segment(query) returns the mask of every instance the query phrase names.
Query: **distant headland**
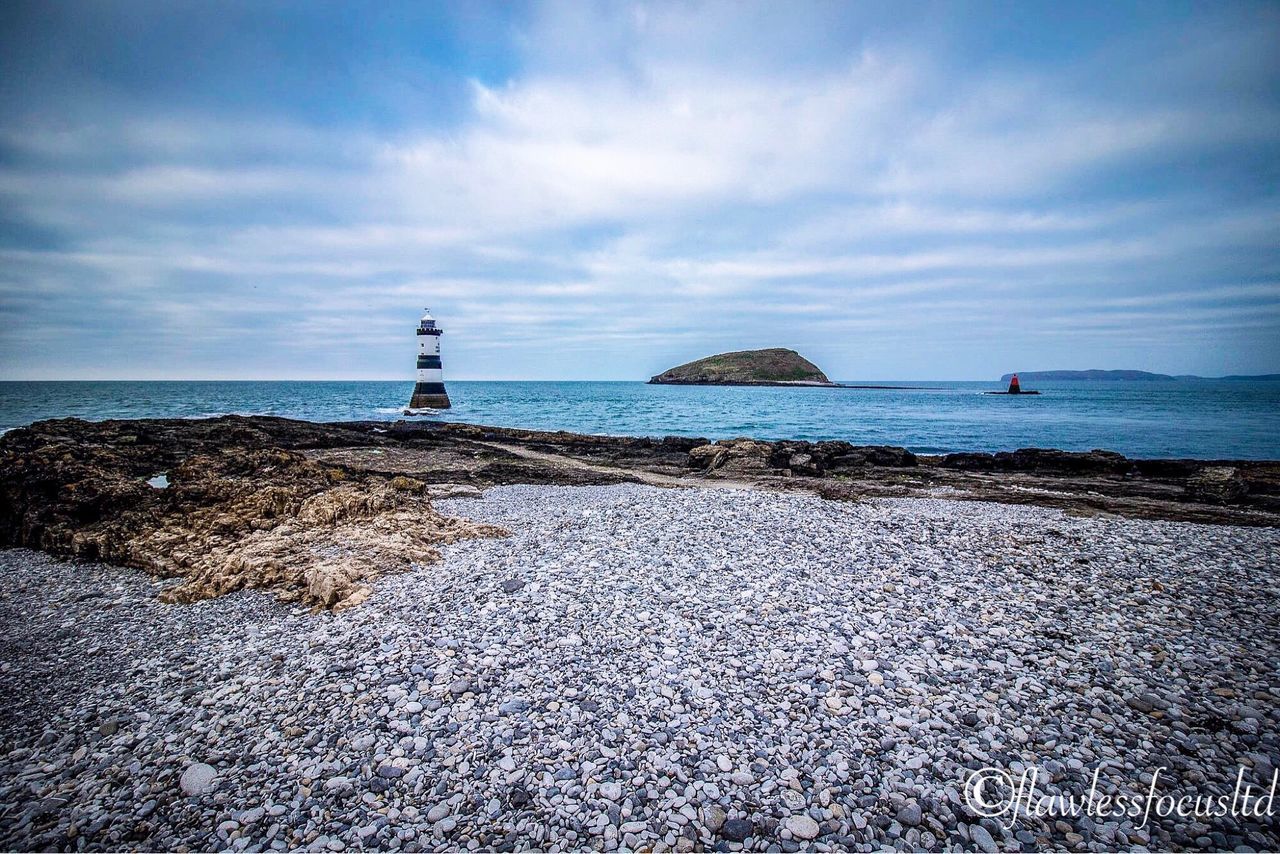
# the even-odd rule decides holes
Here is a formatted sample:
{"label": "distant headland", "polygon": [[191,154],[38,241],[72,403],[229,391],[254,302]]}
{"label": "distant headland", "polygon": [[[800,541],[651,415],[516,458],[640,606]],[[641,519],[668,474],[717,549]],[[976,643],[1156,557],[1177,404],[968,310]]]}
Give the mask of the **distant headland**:
{"label": "distant headland", "polygon": [[710,356],[672,368],[650,379],[649,384],[728,385],[780,385],[835,386],[822,370],[793,350],[782,348],[771,348],[757,350],[729,352]]}
{"label": "distant headland", "polygon": [[[1231,375],[1213,378],[1194,375],[1169,375],[1136,370],[1092,370],[1019,371],[1018,375],[1025,381],[1186,381],[1209,380],[1244,381],[1280,381],[1280,374],[1248,375]],[[1001,377],[1001,383],[1008,383],[1014,374],[1009,373]]]}

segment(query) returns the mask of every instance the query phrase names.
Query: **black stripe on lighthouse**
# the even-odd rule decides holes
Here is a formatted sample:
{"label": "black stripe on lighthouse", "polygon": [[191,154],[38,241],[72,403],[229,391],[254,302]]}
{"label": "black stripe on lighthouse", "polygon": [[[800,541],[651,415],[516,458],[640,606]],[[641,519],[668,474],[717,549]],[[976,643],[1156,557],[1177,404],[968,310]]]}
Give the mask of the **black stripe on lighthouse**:
{"label": "black stripe on lighthouse", "polygon": [[441,358],[436,355],[421,355],[417,357],[417,363],[416,367],[419,369],[442,369],[442,365]]}
{"label": "black stripe on lighthouse", "polygon": [[417,383],[414,388],[413,395],[446,395],[444,383],[438,382],[436,383]]}

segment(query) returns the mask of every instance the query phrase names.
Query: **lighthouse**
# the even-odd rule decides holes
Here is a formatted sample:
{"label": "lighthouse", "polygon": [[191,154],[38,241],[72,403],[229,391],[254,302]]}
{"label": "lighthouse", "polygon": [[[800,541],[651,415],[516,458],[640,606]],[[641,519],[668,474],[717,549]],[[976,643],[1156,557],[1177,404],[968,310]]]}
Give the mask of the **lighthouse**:
{"label": "lighthouse", "polygon": [[416,331],[418,346],[416,369],[416,382],[409,406],[409,410],[428,409],[446,409],[452,407],[444,385],[440,352],[440,336],[444,333],[437,325],[429,309],[425,309]]}

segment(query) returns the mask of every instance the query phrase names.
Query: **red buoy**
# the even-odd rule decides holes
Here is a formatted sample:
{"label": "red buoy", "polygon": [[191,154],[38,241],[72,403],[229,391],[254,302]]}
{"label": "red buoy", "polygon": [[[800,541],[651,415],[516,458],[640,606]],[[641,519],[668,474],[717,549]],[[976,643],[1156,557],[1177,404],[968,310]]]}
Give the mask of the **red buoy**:
{"label": "red buoy", "polygon": [[1017,374],[1015,372],[1012,376],[1008,389],[1008,394],[1017,394],[1021,392],[1019,381]]}

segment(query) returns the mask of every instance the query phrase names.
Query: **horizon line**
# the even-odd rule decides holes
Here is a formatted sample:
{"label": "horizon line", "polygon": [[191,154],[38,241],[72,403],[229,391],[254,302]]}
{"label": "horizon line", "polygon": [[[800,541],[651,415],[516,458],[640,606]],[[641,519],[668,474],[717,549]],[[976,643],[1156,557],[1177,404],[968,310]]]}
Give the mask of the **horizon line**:
{"label": "horizon line", "polygon": [[[208,378],[144,378],[132,377],[92,378],[66,377],[62,378],[0,378],[0,383],[202,383],[232,382],[237,383],[270,382],[324,383],[355,382],[401,383],[411,385],[416,381],[411,378],[305,378],[283,377],[259,378],[226,377]],[[1209,376],[1194,374],[1172,374],[1136,369],[1059,369],[1043,371],[1014,371],[992,378],[933,378],[913,379],[878,377],[841,378],[832,381],[838,383],[884,382],[911,383],[980,382],[1000,382],[1012,373],[1022,374],[1055,373],[1069,370],[1078,372],[1095,371],[1136,371],[1175,378],[1190,378],[1212,380],[1230,377],[1268,377],[1280,375],[1280,371],[1251,374],[1238,373]],[[581,383],[604,382],[631,382],[650,385],[649,379],[616,378],[570,379],[529,378],[467,378],[447,379],[446,384],[453,382],[533,382],[546,383],[569,382]]]}
{"label": "horizon line", "polygon": [[[68,382],[95,383],[120,382],[165,382],[169,383],[190,382],[208,383],[223,382],[396,382],[414,385],[415,379],[389,378],[295,378],[284,377],[262,378],[141,378],[134,377],[92,378],[0,378],[0,383],[27,382],[63,383]],[[616,378],[575,379],[521,378],[457,378],[444,381],[446,385],[455,382],[630,382],[650,384],[648,379]],[[985,378],[911,379],[865,378],[847,378],[833,382],[987,382]]]}

